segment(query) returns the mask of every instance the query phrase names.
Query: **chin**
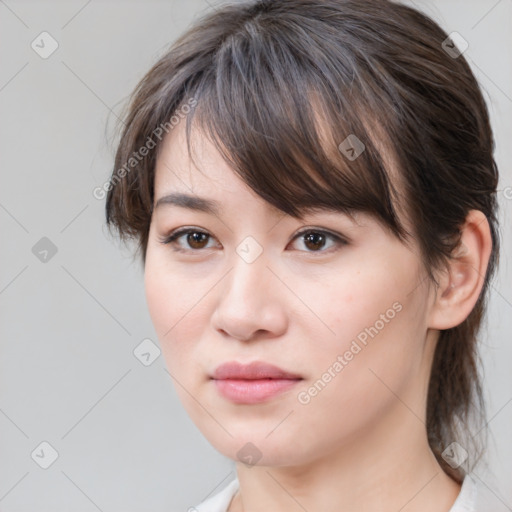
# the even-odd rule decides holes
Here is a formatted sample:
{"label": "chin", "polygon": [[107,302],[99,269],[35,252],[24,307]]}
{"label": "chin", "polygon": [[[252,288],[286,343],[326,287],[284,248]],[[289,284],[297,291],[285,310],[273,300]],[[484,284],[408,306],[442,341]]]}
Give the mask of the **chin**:
{"label": "chin", "polygon": [[[237,463],[244,464],[249,467],[255,466],[278,467],[301,465],[308,462],[304,452],[304,446],[300,446],[300,442],[295,442],[291,437],[289,432],[282,432],[280,436],[275,432],[269,435],[269,429],[252,429],[247,425],[236,430],[225,424],[232,437],[223,431],[221,427],[216,428],[214,434],[208,427],[208,431],[200,429],[204,436],[215,449],[226,457],[233,460]],[[315,458],[312,453],[311,459]]]}

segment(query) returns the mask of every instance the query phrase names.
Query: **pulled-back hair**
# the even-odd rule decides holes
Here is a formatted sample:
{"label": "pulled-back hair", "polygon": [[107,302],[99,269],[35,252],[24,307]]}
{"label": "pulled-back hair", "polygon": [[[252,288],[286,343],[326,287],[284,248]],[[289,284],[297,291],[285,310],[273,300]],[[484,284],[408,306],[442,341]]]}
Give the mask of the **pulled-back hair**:
{"label": "pulled-back hair", "polygon": [[[484,413],[476,341],[486,307],[489,284],[498,262],[499,245],[496,193],[498,175],[488,111],[477,81],[463,55],[445,50],[448,35],[429,17],[409,7],[386,0],[261,0],[224,5],[197,21],[146,74],[133,93],[121,133],[106,202],[107,226],[115,227],[123,240],[135,239],[144,264],[154,200],[155,165],[163,138],[181,118],[186,124],[189,155],[192,120],[213,143],[244,182],[262,198],[285,213],[299,218],[308,208],[325,207],[347,213],[362,211],[372,215],[404,243],[417,240],[429,284],[437,286],[436,271],[443,268],[460,242],[460,230],[470,209],[483,211],[489,223],[493,246],[481,294],[469,317],[456,327],[440,331],[428,388],[426,428],[430,445],[444,470],[460,482],[464,469],[453,470],[440,454],[454,440],[467,448],[473,463],[479,459],[479,444],[471,445],[471,413]],[[400,212],[405,212],[413,229],[409,232],[402,223]]]}

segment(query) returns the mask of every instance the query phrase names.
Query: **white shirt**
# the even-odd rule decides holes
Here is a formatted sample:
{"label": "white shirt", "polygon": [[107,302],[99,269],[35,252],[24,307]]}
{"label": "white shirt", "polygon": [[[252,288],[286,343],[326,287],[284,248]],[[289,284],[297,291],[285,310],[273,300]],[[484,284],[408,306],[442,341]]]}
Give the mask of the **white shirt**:
{"label": "white shirt", "polygon": [[[511,510],[486,486],[477,483],[474,479],[467,475],[464,479],[460,492],[455,502],[449,512],[499,512]],[[188,512],[226,512],[231,501],[239,488],[239,482],[236,477],[222,490],[194,507],[190,508]]]}

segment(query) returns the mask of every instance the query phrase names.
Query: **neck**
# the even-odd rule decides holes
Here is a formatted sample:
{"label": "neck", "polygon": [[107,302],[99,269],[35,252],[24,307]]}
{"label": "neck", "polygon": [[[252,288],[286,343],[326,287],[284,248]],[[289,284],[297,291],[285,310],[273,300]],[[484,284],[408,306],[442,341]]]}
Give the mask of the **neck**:
{"label": "neck", "polygon": [[378,430],[357,433],[357,437],[346,442],[330,453],[301,466],[287,467],[248,467],[240,463],[236,465],[241,489],[232,501],[229,512],[259,512],[271,510],[275,512],[303,512],[307,510],[321,510],[327,512],[345,512],[357,510],[385,512],[425,512],[435,510],[439,512],[449,512],[460,490],[460,485],[443,472],[428,444],[425,425],[400,402],[397,410],[381,423]]}

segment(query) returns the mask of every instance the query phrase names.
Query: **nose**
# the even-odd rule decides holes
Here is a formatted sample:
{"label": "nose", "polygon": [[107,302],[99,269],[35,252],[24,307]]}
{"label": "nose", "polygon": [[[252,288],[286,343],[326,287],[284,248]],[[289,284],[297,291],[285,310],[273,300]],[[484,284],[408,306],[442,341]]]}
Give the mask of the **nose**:
{"label": "nose", "polygon": [[233,266],[218,286],[218,297],[216,306],[211,319],[214,328],[227,336],[245,341],[261,338],[276,337],[283,334],[287,328],[287,319],[285,303],[285,288],[281,282],[267,266],[268,262],[263,254],[250,264],[235,254],[233,260]]}

